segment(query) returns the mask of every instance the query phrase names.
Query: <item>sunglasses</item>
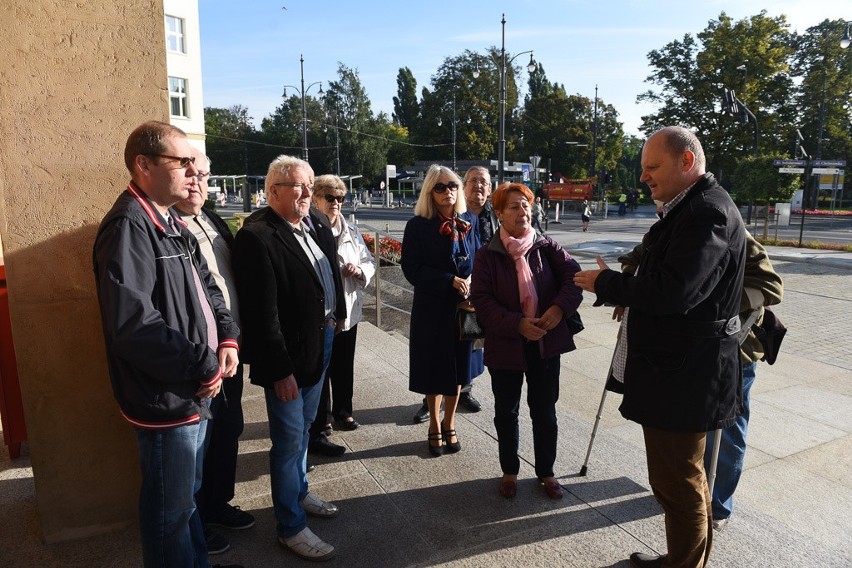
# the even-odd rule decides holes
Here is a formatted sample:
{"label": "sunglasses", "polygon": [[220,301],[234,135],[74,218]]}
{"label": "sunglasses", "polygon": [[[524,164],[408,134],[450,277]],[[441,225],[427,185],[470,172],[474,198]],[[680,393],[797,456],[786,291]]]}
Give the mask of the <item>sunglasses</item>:
{"label": "sunglasses", "polygon": [[160,154],[147,154],[150,156],[157,157],[170,160],[178,161],[181,168],[188,168],[190,165],[195,163],[195,157],[183,157],[175,156]]}
{"label": "sunglasses", "polygon": [[329,203],[332,203],[336,201],[340,204],[344,203],[345,200],[345,196],[336,196],[329,194],[327,194],[323,196],[325,200]]}
{"label": "sunglasses", "polygon": [[459,186],[456,182],[450,182],[446,184],[444,183],[437,183],[433,186],[432,190],[433,192],[441,194],[448,190],[453,191],[457,191]]}

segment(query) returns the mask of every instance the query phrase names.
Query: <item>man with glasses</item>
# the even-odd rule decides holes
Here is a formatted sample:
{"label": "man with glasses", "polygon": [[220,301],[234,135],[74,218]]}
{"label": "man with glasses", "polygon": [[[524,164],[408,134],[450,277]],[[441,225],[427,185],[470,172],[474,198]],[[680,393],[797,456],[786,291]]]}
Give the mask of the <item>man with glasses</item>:
{"label": "man with glasses", "polygon": [[[241,363],[237,368],[234,378],[224,381],[222,395],[214,398],[211,405],[213,418],[208,427],[201,492],[195,497],[205,528],[208,553],[212,555],[226,552],[231,546],[225,537],[208,528],[212,526],[235,530],[251,528],[255,523],[254,516],[228,503],[235,497],[235,478],[240,436],[245,425],[241,401],[243,390],[243,368]],[[209,158],[194,147],[192,153],[198,173],[198,184],[189,190],[189,196],[174,206],[198,242],[200,250],[234,320],[240,324],[236,283],[232,266],[232,249],[234,238],[226,222],[211,209],[205,206],[208,199],[208,181],[211,166]]]}
{"label": "man with glasses", "polygon": [[128,138],[123,155],[132,180],[102,221],[94,243],[93,260],[111,382],[122,416],[135,428],[142,476],[139,512],[144,566],[209,566],[202,523],[193,498],[200,486],[204,441],[211,399],[219,393],[223,378],[234,376],[238,363],[237,342],[238,330],[198,248],[198,243],[171,207],[196,189],[198,172],[185,132],[163,122],[149,121],[136,128]]}
{"label": "man with glasses", "polygon": [[308,163],[292,156],[279,156],[269,166],[265,186],[269,204],[251,215],[235,238],[234,261],[243,328],[244,358],[250,365],[250,382],[264,388],[271,440],[270,463],[272,497],[279,543],[301,558],[317,561],[328,560],[334,556],[336,550],[307,528],[306,515],[328,518],[338,515],[338,508],[308,491],[306,464],[309,428],[315,417],[330,357],[335,328],[344,324],[345,307],[334,239],[327,219],[310,211],[314,174]]}

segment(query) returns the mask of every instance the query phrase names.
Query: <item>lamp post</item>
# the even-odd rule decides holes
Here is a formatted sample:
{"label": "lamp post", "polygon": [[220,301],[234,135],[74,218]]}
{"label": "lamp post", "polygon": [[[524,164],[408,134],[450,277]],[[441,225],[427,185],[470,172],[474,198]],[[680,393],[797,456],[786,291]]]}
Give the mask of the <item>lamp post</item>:
{"label": "lamp post", "polygon": [[314,82],[305,87],[304,72],[304,59],[302,54],[300,54],[301,89],[292,85],[284,85],[285,88],[291,88],[295,89],[299,92],[301,99],[302,123],[302,159],[307,162],[308,158],[307,131],[307,126],[306,95],[308,90],[315,85],[320,84],[319,93],[321,97],[324,93],[322,89],[322,81]]}
{"label": "lamp post", "polygon": [[[506,91],[506,74],[507,66],[505,46],[505,14],[503,14],[501,19],[502,33],[499,75],[499,131],[498,154],[498,185],[502,183],[504,179],[505,163],[505,123]],[[518,53],[507,62],[510,66],[514,60],[521,55],[530,53],[530,61],[527,68],[530,73],[534,72],[537,67],[534,61],[532,49]],[[474,78],[479,78],[479,71],[477,66],[473,73]]]}
{"label": "lamp post", "polygon": [[[455,173],[457,169],[456,150],[456,101],[455,94],[453,94],[452,99],[452,145],[453,152],[452,165],[452,169]],[[440,126],[442,125],[442,120],[440,115],[437,120],[437,125]]]}

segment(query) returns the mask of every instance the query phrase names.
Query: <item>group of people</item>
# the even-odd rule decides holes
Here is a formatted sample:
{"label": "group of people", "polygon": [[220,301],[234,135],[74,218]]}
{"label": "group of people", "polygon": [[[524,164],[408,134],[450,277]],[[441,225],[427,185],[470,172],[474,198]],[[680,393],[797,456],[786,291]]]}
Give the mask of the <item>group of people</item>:
{"label": "group of people", "polygon": [[[736,207],[706,167],[700,141],[684,127],[666,127],[649,136],[642,153],[642,180],[662,205],[659,219],[635,250],[621,259],[622,272],[610,270],[600,258],[597,270],[584,270],[560,245],[534,227],[535,196],[524,184],[506,183],[493,191],[487,169],[472,167],[462,179],[445,166],[430,166],[402,244],[402,271],[415,288],[411,319],[409,389],[426,397],[415,421],[428,422],[426,451],[437,457],[463,449],[455,415],[460,402],[481,410],[470,389],[473,379],[489,368],[501,475],[496,491],[508,500],[516,496],[519,470],[519,410],[524,379],[532,424],[535,474],[548,498],[561,499],[564,491],[555,474],[560,355],[575,349],[571,325],[586,289],[616,308],[613,318],[622,322],[609,374],[625,391],[620,413],[643,426],[651,487],[665,514],[668,551],[663,557],[635,553],[629,558],[635,567],[706,566],[714,532],[727,522],[744,455],[749,392],[763,348],[748,328],[762,316],[762,306],[779,302],[784,290],[762,247],[748,237]],[[191,146],[183,130],[155,120],[138,126],[128,137],[123,156],[132,180],[102,221],[94,244],[93,259],[111,382],[121,415],[135,430],[142,477],[139,513],[144,566],[209,566],[208,555],[228,549],[228,541],[210,528],[246,529],[256,524],[252,514],[232,505],[239,438],[242,431],[242,360],[250,363],[250,382],[263,388],[269,424],[271,490],[279,543],[303,559],[328,560],[336,551],[307,527],[307,516],[332,518],[339,508],[309,491],[307,455],[312,443],[338,454],[321,440],[332,423],[346,431],[360,427],[353,413],[354,353],[365,288],[376,267],[359,231],[340,214],[347,188],[336,175],[315,176],[307,161],[281,155],[269,165],[265,187],[269,205],[252,213],[234,238],[223,220],[205,207],[210,160]],[[705,452],[707,432],[721,430],[720,475],[711,498],[706,479]],[[459,335],[458,311],[474,309],[484,330],[484,349]]]}
{"label": "group of people", "polygon": [[326,426],[329,411],[341,429],[357,429],[352,407],[354,349],[364,290],[374,272],[374,262],[357,228],[345,222],[339,210],[347,190],[337,175],[316,178],[308,162],[284,155],[270,163],[265,190],[270,205],[254,212],[234,238],[224,220],[205,207],[210,160],[191,146],[183,130],[157,120],[139,125],[127,138],[123,158],[132,179],[100,224],[94,245],[93,261],[111,381],[121,415],[135,429],[142,479],[138,509],[144,566],[209,566],[209,555],[227,550],[229,542],[210,528],[246,529],[256,524],[252,514],[232,505],[239,438],[242,431],[242,360],[250,364],[250,381],[264,388],[271,442],[270,465],[272,498],[279,542],[301,558],[323,561],[336,552],[307,527],[306,516],[335,517],[339,509],[308,491],[306,457],[312,423]]}

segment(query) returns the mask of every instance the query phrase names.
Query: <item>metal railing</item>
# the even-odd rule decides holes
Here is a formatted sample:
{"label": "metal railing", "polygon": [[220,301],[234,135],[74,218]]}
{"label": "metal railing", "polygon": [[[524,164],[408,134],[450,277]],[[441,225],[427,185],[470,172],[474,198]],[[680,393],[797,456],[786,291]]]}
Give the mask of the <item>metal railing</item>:
{"label": "metal railing", "polygon": [[381,254],[381,238],[390,238],[399,242],[390,232],[387,228],[383,231],[367,224],[358,224],[363,234],[369,234],[373,241],[373,254],[376,264],[376,270],[374,278],[374,283],[376,307],[376,326],[382,329],[382,311],[384,307],[406,315],[410,317],[411,312],[384,301],[382,297],[382,290],[387,287],[413,295],[413,289],[393,282],[387,279],[383,279],[382,266],[400,266],[399,262]]}

